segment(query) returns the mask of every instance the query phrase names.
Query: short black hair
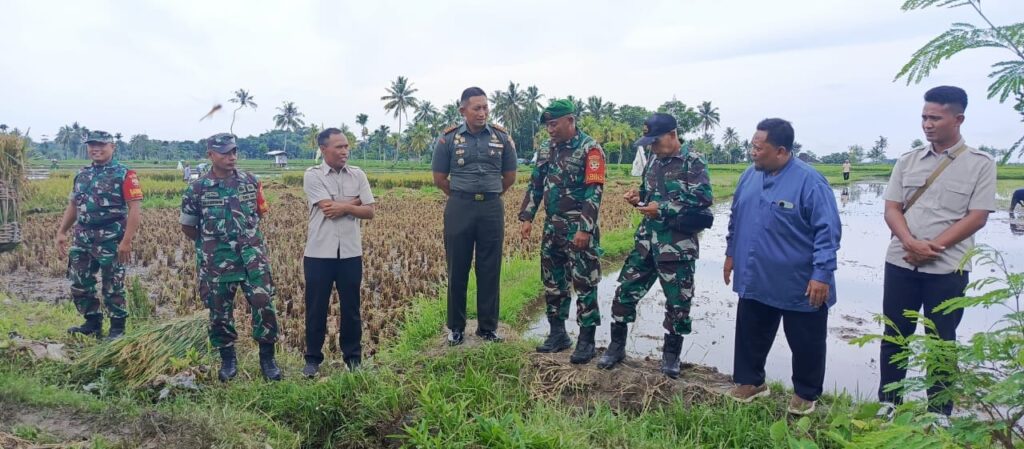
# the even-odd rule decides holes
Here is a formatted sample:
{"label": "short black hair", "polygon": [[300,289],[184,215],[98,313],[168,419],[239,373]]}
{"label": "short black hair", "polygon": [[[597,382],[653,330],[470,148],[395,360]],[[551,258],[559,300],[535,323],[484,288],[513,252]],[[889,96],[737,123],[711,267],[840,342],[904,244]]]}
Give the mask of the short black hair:
{"label": "short black hair", "polygon": [[957,113],[964,113],[968,104],[968,98],[967,94],[962,88],[954,86],[938,86],[927,91],[924,96],[924,100],[927,102],[940,104],[946,106],[954,106]]}
{"label": "short black hair", "polygon": [[317,142],[320,147],[325,146],[331,135],[342,134],[343,136],[343,132],[337,128],[327,128],[320,132],[317,136]]}
{"label": "short black hair", "polygon": [[486,97],[485,91],[478,87],[473,86],[468,88],[463,91],[460,100],[460,105],[465,105],[471,97],[480,96]]}
{"label": "short black hair", "polygon": [[790,122],[780,118],[769,118],[763,120],[756,125],[756,130],[766,132],[766,141],[772,145],[786,148],[787,151],[792,151],[794,140],[794,131]]}

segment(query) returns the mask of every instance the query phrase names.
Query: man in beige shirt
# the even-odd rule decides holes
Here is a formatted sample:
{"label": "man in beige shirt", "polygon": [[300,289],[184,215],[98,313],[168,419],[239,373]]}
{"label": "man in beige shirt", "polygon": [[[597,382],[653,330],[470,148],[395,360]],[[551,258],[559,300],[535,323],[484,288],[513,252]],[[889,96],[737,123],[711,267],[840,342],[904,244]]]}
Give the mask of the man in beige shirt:
{"label": "man in beige shirt", "polygon": [[[945,340],[955,340],[957,328],[963,315],[962,309],[948,314],[933,312],[934,308],[946,300],[963,295],[971,268],[969,262],[958,272],[959,263],[968,250],[974,246],[974,234],[985,225],[990,212],[995,210],[996,168],[993,158],[987,154],[967,146],[960,132],[967,103],[967,93],[958,87],[940,86],[927,91],[922,116],[922,128],[930,144],[902,155],[894,167],[885,194],[885,220],[893,235],[886,256],[882,313],[896,325],[885,329],[885,335],[912,335],[916,329],[916,322],[904,316],[906,310],[918,311],[923,308],[925,316],[934,322],[938,336]],[[886,391],[886,386],[904,379],[907,372],[890,359],[902,350],[898,345],[884,340],[881,344],[881,377],[878,395],[881,402],[891,405],[902,401],[900,391]],[[914,203],[908,204],[917,190],[923,187],[931,174],[947,159],[951,162]],[[952,404],[930,400],[929,410],[947,415],[952,412]],[[930,399],[943,390],[937,385],[927,391]]]}
{"label": "man in beige shirt", "polygon": [[304,174],[303,186],[307,197],[309,216],[308,237],[304,255],[306,346],[304,376],[315,377],[324,358],[322,351],[332,289],[338,288],[340,306],[339,340],[344,361],[351,371],[361,364],[360,286],[362,275],[362,255],[360,219],[373,219],[375,209],[374,200],[366,174],[359,168],[347,165],[349,154],[349,143],[344,133],[335,128],[327,128],[318,135],[318,143],[324,159],[320,165],[308,168]]}

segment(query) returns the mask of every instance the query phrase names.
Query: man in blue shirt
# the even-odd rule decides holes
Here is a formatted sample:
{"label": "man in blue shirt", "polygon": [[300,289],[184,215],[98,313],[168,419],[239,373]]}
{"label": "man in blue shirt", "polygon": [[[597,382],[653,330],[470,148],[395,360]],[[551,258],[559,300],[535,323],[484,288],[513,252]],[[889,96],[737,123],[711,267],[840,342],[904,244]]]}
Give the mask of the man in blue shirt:
{"label": "man in blue shirt", "polygon": [[790,122],[773,117],[760,122],[753,137],[751,156],[754,164],[741,175],[734,197],[728,229],[724,281],[729,284],[732,271],[737,275],[732,288],[740,297],[737,313],[734,364],[734,382],[738,385],[729,393],[732,398],[745,403],[770,394],[765,378],[765,362],[781,321],[792,353],[792,380],[795,392],[788,409],[790,413],[804,415],[811,413],[823,389],[825,369],[828,309],[836,303],[834,274],[841,235],[841,225],[833,193],[826,179],[813,168],[792,155],[794,132]]}

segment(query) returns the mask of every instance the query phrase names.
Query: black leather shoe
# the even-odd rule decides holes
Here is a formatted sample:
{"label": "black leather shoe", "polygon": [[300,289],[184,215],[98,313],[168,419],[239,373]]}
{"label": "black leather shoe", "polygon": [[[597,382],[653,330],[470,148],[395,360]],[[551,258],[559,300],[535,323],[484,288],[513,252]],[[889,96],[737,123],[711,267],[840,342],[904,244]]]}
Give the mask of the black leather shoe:
{"label": "black leather shoe", "polygon": [[464,330],[451,330],[447,338],[449,346],[454,346],[461,345],[464,341]]}
{"label": "black leather shoe", "polygon": [[477,330],[475,334],[478,337],[486,341],[494,343],[499,343],[503,342],[503,339],[497,335],[494,331],[487,331]]}

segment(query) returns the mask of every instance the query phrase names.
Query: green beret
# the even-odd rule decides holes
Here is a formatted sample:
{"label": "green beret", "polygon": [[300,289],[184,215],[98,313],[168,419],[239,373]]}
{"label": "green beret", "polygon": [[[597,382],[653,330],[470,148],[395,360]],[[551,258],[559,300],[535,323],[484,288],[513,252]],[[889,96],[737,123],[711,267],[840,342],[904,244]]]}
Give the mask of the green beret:
{"label": "green beret", "polygon": [[560,99],[556,100],[553,100],[544,110],[540,118],[540,123],[543,124],[551,120],[572,114],[576,112],[575,106],[573,102],[566,99]]}

